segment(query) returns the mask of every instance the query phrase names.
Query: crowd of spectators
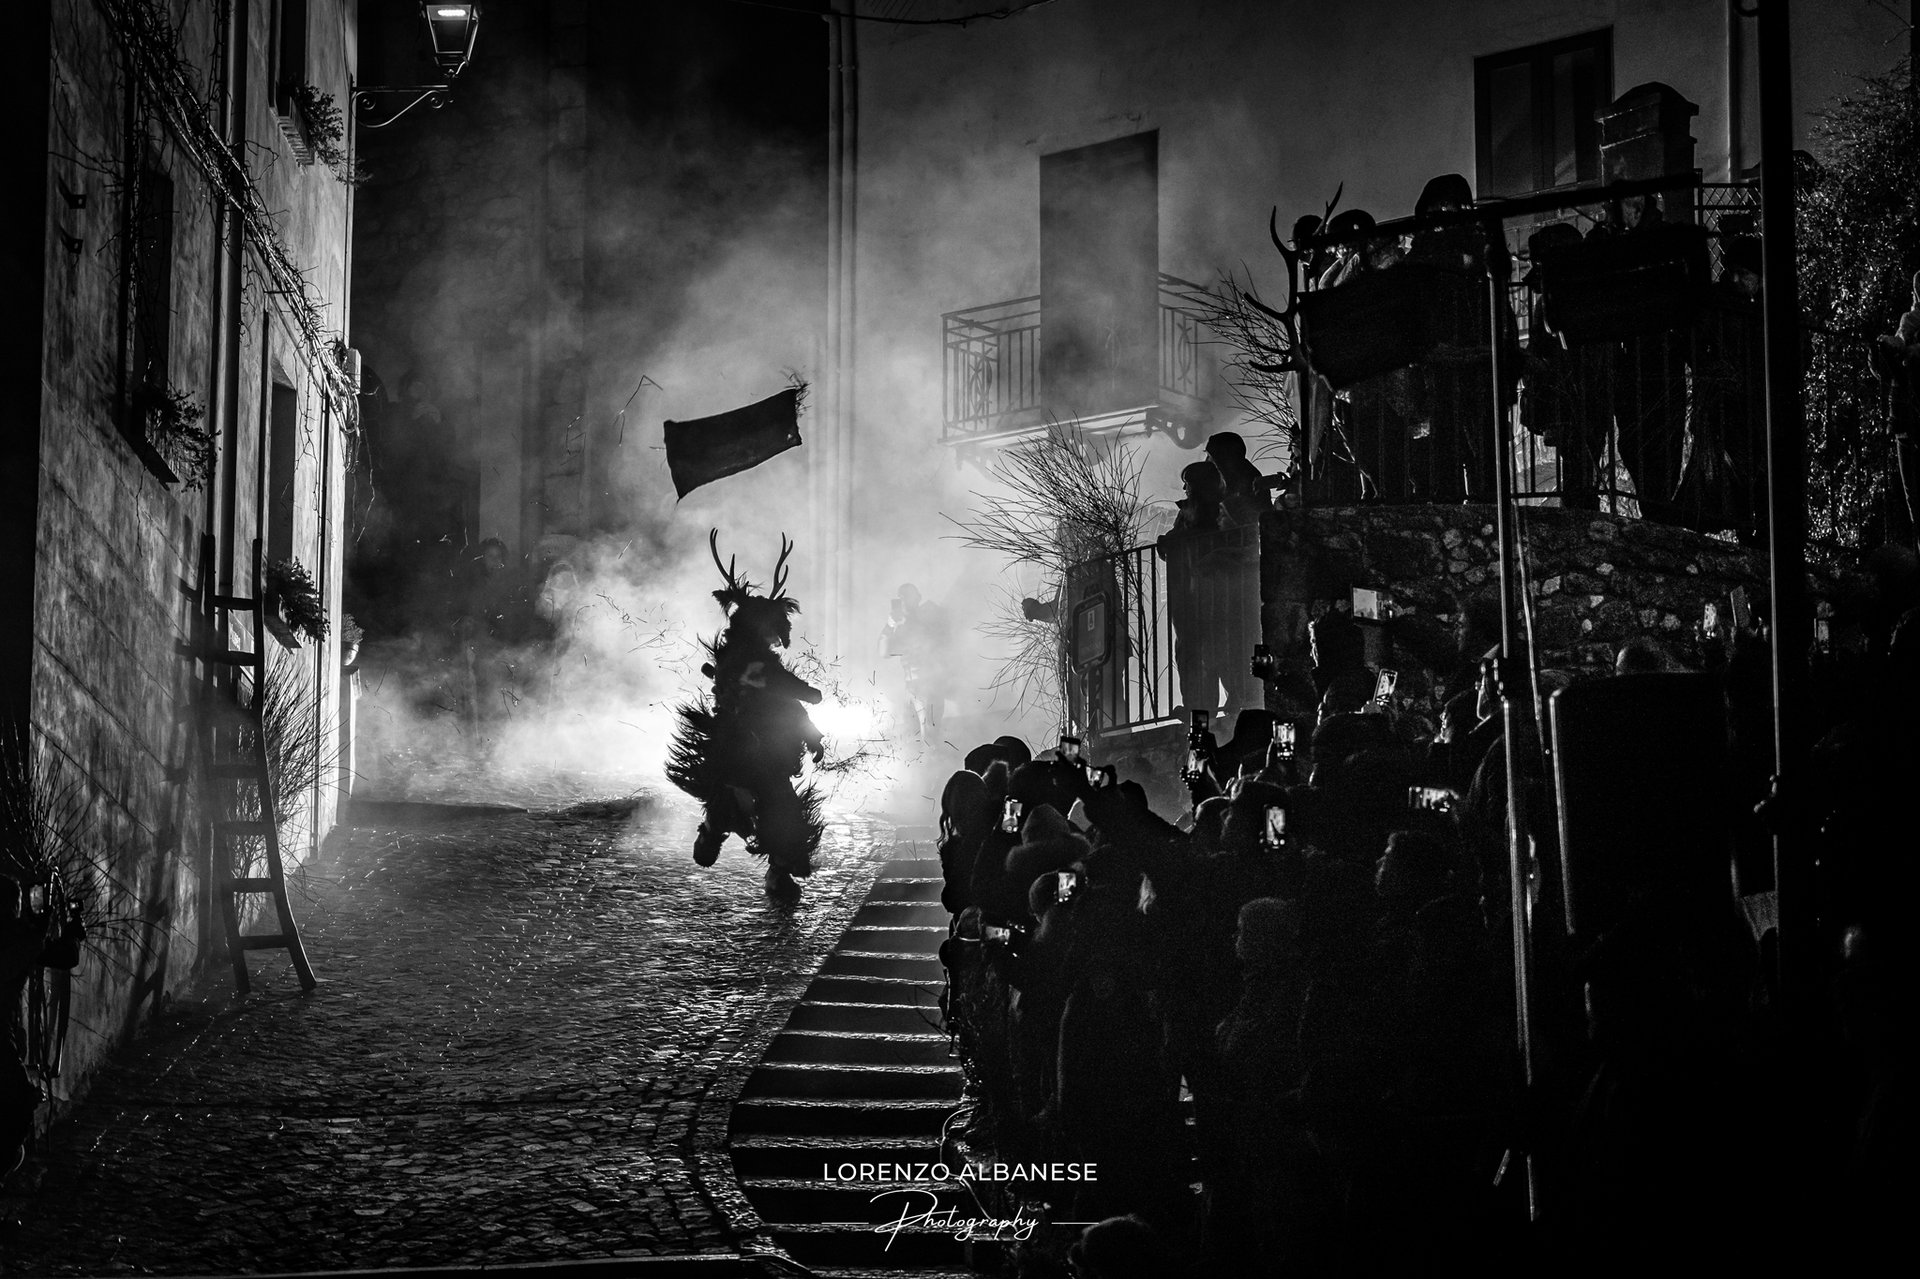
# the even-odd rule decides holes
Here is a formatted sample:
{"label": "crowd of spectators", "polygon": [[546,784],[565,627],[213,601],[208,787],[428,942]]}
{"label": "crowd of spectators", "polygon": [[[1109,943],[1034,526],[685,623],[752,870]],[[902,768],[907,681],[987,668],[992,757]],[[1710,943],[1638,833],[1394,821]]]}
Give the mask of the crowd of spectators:
{"label": "crowd of spectators", "polygon": [[[1833,992],[1797,1054],[1786,1054],[1768,933],[1741,910],[1765,883],[1736,883],[1731,862],[1767,769],[1751,760],[1765,721],[1766,642],[1757,625],[1729,638],[1717,677],[1729,716],[1728,849],[1704,894],[1682,878],[1629,885],[1632,907],[1582,936],[1562,928],[1552,780],[1527,690],[1511,689],[1528,826],[1533,1040],[1539,1072],[1529,1087],[1520,1062],[1506,817],[1508,769],[1497,669],[1470,652],[1440,678],[1445,707],[1436,733],[1372,697],[1373,677],[1352,647],[1328,643],[1313,678],[1323,700],[1290,752],[1268,711],[1242,711],[1231,741],[1200,740],[1188,779],[1193,805],[1172,819],[1154,812],[1139,784],[1082,757],[1072,738],[1037,758],[1011,737],[975,749],[941,795],[943,902],[953,916],[944,1011],[968,1069],[973,1136],[1004,1160],[1093,1163],[1097,1178],[1041,1188],[1057,1221],[1100,1222],[1074,1256],[1080,1274],[1277,1274],[1463,1262],[1500,1269],[1549,1252],[1594,1263],[1690,1256],[1730,1261],[1779,1244],[1789,1223],[1813,1233],[1885,1228],[1912,1106],[1911,1055],[1897,994],[1908,970],[1906,863],[1865,833],[1897,803],[1893,772],[1914,766],[1920,663],[1912,565],[1845,656],[1825,654],[1828,722],[1813,774],[1774,808],[1823,833],[1820,925]],[[1619,680],[1668,678],[1679,664],[1654,641],[1622,649]],[[1847,700],[1874,685],[1895,700]]]}
{"label": "crowd of spectators", "polygon": [[[1311,481],[1320,497],[1337,501],[1491,501],[1494,489],[1494,389],[1488,363],[1497,350],[1501,374],[1498,409],[1553,452],[1552,476],[1519,476],[1521,485],[1543,484],[1569,507],[1594,510],[1608,493],[1631,499],[1642,517],[1713,532],[1732,531],[1755,545],[1764,540],[1759,461],[1764,421],[1760,255],[1750,213],[1721,215],[1716,255],[1708,228],[1665,215],[1661,197],[1640,195],[1589,213],[1584,234],[1572,220],[1547,224],[1527,237],[1525,273],[1517,280],[1506,239],[1473,222],[1442,225],[1402,236],[1374,233],[1375,219],[1364,210],[1346,210],[1327,221],[1303,217],[1293,230],[1307,288],[1326,296],[1308,310],[1306,335],[1316,368],[1342,369],[1346,376],[1309,376],[1303,401]],[[1413,210],[1417,218],[1442,216],[1474,207],[1467,179],[1450,173],[1430,180]],[[1497,320],[1486,299],[1488,273],[1499,283]],[[1390,335],[1418,330],[1420,342],[1397,345]]]}

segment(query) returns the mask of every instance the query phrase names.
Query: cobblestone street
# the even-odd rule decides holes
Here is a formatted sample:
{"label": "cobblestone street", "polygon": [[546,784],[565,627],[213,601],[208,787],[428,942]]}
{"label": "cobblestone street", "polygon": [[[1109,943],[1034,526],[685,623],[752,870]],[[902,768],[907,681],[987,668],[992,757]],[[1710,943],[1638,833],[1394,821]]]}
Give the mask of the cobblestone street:
{"label": "cobblestone street", "polygon": [[121,1056],[15,1183],[5,1205],[5,1272],[47,1275],[365,1267],[730,1249],[718,1202],[735,1194],[722,1142],[732,1096],[862,899],[891,845],[883,822],[834,825],[797,908],[774,908],[762,894],[759,866],[734,842],[711,871],[695,867],[687,853],[697,812],[675,793],[647,797],[630,817],[602,804],[447,820],[420,829],[341,828],[306,873],[300,922],[322,986],[303,996],[283,953],[254,957],[254,994],[236,1001],[222,972],[205,1002],[181,1002]]}

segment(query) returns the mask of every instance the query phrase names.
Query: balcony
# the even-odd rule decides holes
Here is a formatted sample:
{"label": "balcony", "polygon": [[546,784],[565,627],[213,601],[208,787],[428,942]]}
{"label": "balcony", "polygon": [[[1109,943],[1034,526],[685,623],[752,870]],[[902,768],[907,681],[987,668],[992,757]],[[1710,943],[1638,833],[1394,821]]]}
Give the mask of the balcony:
{"label": "balcony", "polygon": [[[1042,299],[1037,295],[950,312],[943,316],[943,444],[959,444],[1016,437],[1042,428],[1050,418],[1059,420],[1076,415],[1071,404],[1050,404],[1043,374]],[[1201,287],[1163,273],[1158,276],[1157,341],[1157,391],[1149,401],[1078,417],[1083,424],[1099,429],[1144,424],[1185,434],[1205,423],[1216,381],[1214,362],[1202,336],[1200,313],[1189,299]],[[1107,371],[1116,372],[1128,363],[1125,353],[1110,343],[1100,356]]]}

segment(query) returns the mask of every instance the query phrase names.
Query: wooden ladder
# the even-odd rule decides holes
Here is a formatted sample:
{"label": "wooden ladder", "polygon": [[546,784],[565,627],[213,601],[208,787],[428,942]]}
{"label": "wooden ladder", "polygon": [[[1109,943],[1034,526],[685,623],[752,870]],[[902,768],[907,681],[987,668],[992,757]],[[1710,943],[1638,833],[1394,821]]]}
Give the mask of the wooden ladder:
{"label": "wooden ladder", "polygon": [[[290,905],[280,846],[279,825],[263,718],[267,661],[261,542],[255,538],[252,551],[253,596],[221,595],[213,585],[213,538],[203,539],[201,659],[225,669],[225,678],[215,676],[206,741],[208,776],[214,788],[214,866],[215,884],[237,990],[244,995],[250,988],[246,956],[250,951],[286,949],[304,991],[317,985]],[[277,911],[278,932],[242,933],[240,897],[253,894],[271,894]],[[251,614],[252,649],[231,648],[229,618],[235,611]],[[243,819],[231,817],[239,785],[251,784],[257,797],[258,817]],[[237,874],[248,841],[264,844],[264,874]],[[243,700],[238,676],[251,672],[251,695]],[[222,782],[236,784],[233,792],[221,792]]]}

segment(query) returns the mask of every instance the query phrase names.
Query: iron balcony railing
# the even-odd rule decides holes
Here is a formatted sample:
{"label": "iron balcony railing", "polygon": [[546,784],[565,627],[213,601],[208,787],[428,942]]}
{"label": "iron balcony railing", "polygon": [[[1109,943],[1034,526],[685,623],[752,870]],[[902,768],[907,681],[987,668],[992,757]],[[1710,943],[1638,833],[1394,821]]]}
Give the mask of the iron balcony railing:
{"label": "iron balcony railing", "polygon": [[[1037,294],[948,313],[943,316],[943,442],[949,443],[1023,431],[1042,424],[1048,408],[1041,370],[1042,300]],[[1191,418],[1200,413],[1213,393],[1215,369],[1202,332],[1200,312],[1189,299],[1201,287],[1163,273],[1159,277],[1158,338],[1158,404],[1136,406],[1176,418]]]}
{"label": "iron balcony railing", "polygon": [[[1563,349],[1534,326],[1524,244],[1538,222],[1507,228],[1517,261],[1506,300],[1514,321],[1501,346],[1505,361],[1500,395],[1514,418],[1511,459],[1516,497],[1524,501],[1656,519],[1757,542],[1764,508],[1765,397],[1759,302],[1739,296],[1726,282],[1725,246],[1732,237],[1758,231],[1757,190],[1744,184],[1711,184],[1697,189],[1693,221],[1706,229],[1713,288],[1697,312],[1659,334]],[[1339,392],[1331,414],[1308,415],[1313,459],[1305,485],[1308,500],[1328,504],[1490,500],[1494,462],[1487,454],[1494,393],[1483,309],[1478,333],[1464,335],[1440,358],[1367,379]],[[1857,360],[1865,377],[1867,356],[1864,350],[1828,357]],[[1813,333],[1807,339],[1815,349],[1833,340]]]}
{"label": "iron balcony railing", "polygon": [[1084,733],[1092,734],[1170,719],[1181,709],[1259,707],[1264,691],[1249,669],[1250,655],[1261,638],[1258,526],[1247,525],[1203,533],[1170,532],[1154,542],[1074,565],[1068,574],[1066,594],[1070,624],[1102,624],[1106,633],[1093,644],[1069,644],[1067,698],[1069,719]]}

